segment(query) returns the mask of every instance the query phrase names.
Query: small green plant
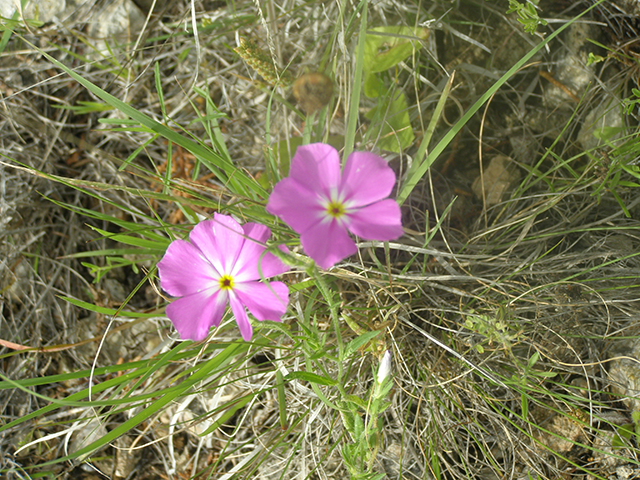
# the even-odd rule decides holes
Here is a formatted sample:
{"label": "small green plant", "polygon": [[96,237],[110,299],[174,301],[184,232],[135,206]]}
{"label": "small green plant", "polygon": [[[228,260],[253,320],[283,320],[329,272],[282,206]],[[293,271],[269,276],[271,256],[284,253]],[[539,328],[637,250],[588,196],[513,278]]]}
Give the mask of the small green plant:
{"label": "small green plant", "polygon": [[621,130],[610,128],[594,132],[595,136],[608,143],[608,151],[602,149],[599,158],[589,154],[596,162],[596,173],[598,180],[595,190],[590,194],[600,200],[604,192],[609,192],[619,204],[626,217],[630,218],[631,214],[627,208],[621,194],[623,190],[640,188],[640,167],[633,163],[636,156],[640,151],[640,143],[635,136],[631,136],[619,146],[614,146],[611,142],[610,138]]}
{"label": "small green plant", "polygon": [[20,18],[20,12],[24,10],[28,0],[21,0],[21,5],[20,9],[16,9],[11,18],[5,18],[0,15],[0,31],[2,34],[0,37],[0,53],[3,53],[12,35],[14,30],[22,31],[24,27],[27,31],[31,28],[40,28],[45,24],[37,19]]}
{"label": "small green plant", "polygon": [[606,58],[600,55],[594,54],[593,52],[589,52],[588,54],[587,65],[588,66],[600,63],[605,61],[607,59]]}
{"label": "small green plant", "polygon": [[628,115],[632,114],[634,110],[640,106],[640,90],[636,88],[632,88],[632,96],[623,100],[622,105],[623,103],[624,113]]}
{"label": "small green plant", "polygon": [[632,423],[619,426],[612,441],[612,447],[626,447],[632,444],[637,444],[640,440],[640,411],[632,411]]}
{"label": "small green plant", "polygon": [[[510,351],[513,342],[518,339],[518,334],[513,332],[506,320],[506,309],[500,307],[495,313],[495,315],[476,314],[472,311],[465,321],[466,328],[479,335],[485,338],[487,343],[491,346],[494,342],[501,344],[506,350]],[[484,353],[485,349],[481,343],[478,343],[473,346],[480,353]]]}
{"label": "small green plant", "polygon": [[523,26],[525,31],[530,34],[534,34],[539,25],[543,26],[547,25],[547,21],[539,17],[537,10],[537,2],[534,3],[532,0],[527,0],[525,5],[515,0],[509,0],[509,8],[506,13],[508,14],[516,12],[518,17],[517,19]]}
{"label": "small green plant", "polygon": [[352,480],[380,480],[386,475],[373,472],[372,468],[381,444],[381,435],[383,424],[381,416],[391,404],[387,399],[393,385],[390,373],[391,363],[390,354],[387,350],[381,361],[368,400],[352,395],[347,395],[339,405],[343,423],[353,442],[346,444],[341,451]]}

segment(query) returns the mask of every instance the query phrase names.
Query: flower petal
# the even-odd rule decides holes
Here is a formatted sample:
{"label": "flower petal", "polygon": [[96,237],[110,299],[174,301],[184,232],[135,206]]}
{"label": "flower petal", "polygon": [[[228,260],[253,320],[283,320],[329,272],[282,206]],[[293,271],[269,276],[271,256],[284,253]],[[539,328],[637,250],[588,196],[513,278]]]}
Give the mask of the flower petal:
{"label": "flower petal", "polygon": [[278,217],[298,233],[303,233],[313,226],[320,222],[324,214],[324,208],[322,205],[322,197],[315,192],[302,185],[292,178],[286,178],[277,183],[273,191],[270,196],[266,209],[268,212]]}
{"label": "flower petal", "polygon": [[267,226],[253,222],[248,222],[243,225],[242,229],[245,236],[254,239],[259,243],[265,243],[268,239],[271,233],[271,231]]}
{"label": "flower petal", "polygon": [[208,220],[201,222],[194,227],[189,237],[192,243],[202,251],[205,256],[218,271],[222,274],[228,274],[230,273],[244,242],[243,231],[240,226],[232,217],[216,213],[213,220]]}
{"label": "flower petal", "polygon": [[209,262],[204,258],[203,253],[189,242],[182,240],[175,240],[169,246],[163,258],[157,265],[162,289],[173,296],[185,296],[199,292],[212,286],[220,276]]}
{"label": "flower petal", "polygon": [[234,290],[240,300],[259,321],[266,320],[280,321],[282,316],[286,311],[288,303],[288,287],[282,282],[275,281],[270,283],[254,282],[246,282],[238,285]]}
{"label": "flower petal", "polygon": [[371,240],[387,241],[396,239],[403,235],[403,231],[401,221],[401,212],[400,207],[395,200],[390,199],[386,199],[368,206],[362,208],[353,214],[349,214],[348,229],[353,233],[364,239]]}
{"label": "flower petal", "polygon": [[[266,253],[259,262],[263,277],[267,278],[279,275],[290,270],[291,267],[287,265],[275,255],[271,253]],[[290,254],[289,249],[284,245],[278,245],[277,248],[286,255]]]}
{"label": "flower petal", "polygon": [[394,186],[396,179],[395,174],[384,159],[370,152],[353,152],[348,158],[344,169],[340,189],[342,199],[350,206],[360,207],[370,204],[388,197]]}
{"label": "flower petal", "polygon": [[245,281],[258,279],[257,270],[256,266],[259,259],[265,248],[264,242],[267,240],[271,233],[269,228],[263,225],[251,222],[242,226],[245,241],[230,274],[234,277],[234,281]]}
{"label": "flower petal", "polygon": [[229,294],[229,302],[237,324],[242,336],[245,341],[250,341],[253,333],[251,324],[248,317],[245,307],[241,301],[235,293]]}
{"label": "flower petal", "polygon": [[329,193],[340,185],[341,170],[340,159],[337,150],[330,145],[322,143],[315,143],[298,147],[294,156],[291,161],[289,177],[295,180],[301,185],[313,192],[322,193],[327,197],[331,194]]}
{"label": "flower petal", "polygon": [[301,235],[301,241],[304,251],[319,265],[326,270],[341,260],[357,252],[356,244],[349,236],[344,226],[335,221],[319,224],[311,228]]}
{"label": "flower petal", "polygon": [[[244,263],[241,267],[236,269],[233,276],[235,281],[240,282],[254,281],[268,278],[279,275],[291,269],[286,265],[277,257],[273,254],[269,252],[264,253],[260,252],[257,256],[253,257],[253,261]],[[287,253],[289,251],[283,246],[277,247]],[[239,261],[237,265],[241,265]]]}
{"label": "flower petal", "polygon": [[166,307],[166,312],[182,339],[188,339],[196,341],[201,341],[208,335],[210,327],[219,325],[225,310],[227,294],[219,290],[211,289],[200,292],[177,299]]}
{"label": "flower petal", "polygon": [[266,241],[270,235],[270,229],[264,225],[253,223],[248,223],[243,226],[244,233],[247,237],[233,269],[232,275],[235,282],[243,282],[257,280],[261,278],[268,278],[285,272],[290,269],[285,265],[274,255],[270,253],[264,253],[265,247],[262,242]]}

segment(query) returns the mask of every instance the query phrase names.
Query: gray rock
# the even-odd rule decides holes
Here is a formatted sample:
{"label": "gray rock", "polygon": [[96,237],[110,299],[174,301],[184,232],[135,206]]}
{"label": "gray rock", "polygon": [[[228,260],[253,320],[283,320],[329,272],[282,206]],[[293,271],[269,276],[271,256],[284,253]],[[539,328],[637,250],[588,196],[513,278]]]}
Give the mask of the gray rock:
{"label": "gray rock", "polygon": [[607,471],[612,471],[621,467],[628,466],[628,462],[625,458],[632,458],[631,453],[628,448],[616,444],[615,438],[616,433],[608,431],[598,431],[593,442],[594,448],[593,452],[594,462]]}
{"label": "gray rock", "polygon": [[[52,21],[63,13],[67,7],[66,0],[28,0],[22,13],[21,17],[25,19],[35,19],[46,23]],[[0,15],[6,18],[11,18],[20,6],[20,0],[0,0]]]}
{"label": "gray rock", "polygon": [[608,375],[611,381],[611,387],[613,392],[619,396],[623,403],[628,407],[631,412],[640,411],[640,341],[636,340],[627,340],[618,347],[612,355],[614,358],[610,364]]}
{"label": "gray rock", "polygon": [[[106,435],[107,431],[102,421],[98,418],[92,418],[89,420],[83,419],[79,424],[79,428],[72,432],[72,441],[69,450],[72,452],[76,452],[98,440]],[[84,454],[80,459],[85,459],[88,455]]]}
{"label": "gray rock", "polygon": [[602,103],[587,114],[578,135],[577,139],[584,149],[589,150],[606,143],[606,139],[615,145],[615,140],[619,138],[622,134],[624,123],[621,104],[618,99],[611,99]]}
{"label": "gray rock", "polygon": [[552,77],[557,83],[549,83],[545,86],[544,95],[544,103],[550,108],[564,107],[572,111],[577,105],[576,101],[585,91],[586,87],[594,80],[594,65],[588,65],[588,53],[597,48],[587,40],[598,38],[598,34],[594,27],[588,24],[576,23],[570,26],[565,37],[565,46],[561,49],[559,57],[553,66],[554,71]]}
{"label": "gray rock", "polygon": [[629,465],[625,465],[617,468],[616,471],[617,478],[620,480],[624,480],[638,478],[638,474],[640,473],[640,470],[636,468],[636,470]]}
{"label": "gray rock", "polygon": [[494,205],[502,201],[507,193],[519,176],[517,171],[515,170],[514,163],[510,158],[503,155],[498,155],[491,159],[482,176],[477,177],[472,186],[473,193],[480,199],[484,198],[487,205]]}
{"label": "gray rock", "polygon": [[129,43],[135,41],[137,35],[144,24],[145,18],[140,9],[130,0],[117,0],[106,4],[105,7],[95,13],[88,28],[88,36],[93,39],[97,48],[101,50],[105,47],[105,43],[109,43],[112,47],[114,42],[118,44]]}

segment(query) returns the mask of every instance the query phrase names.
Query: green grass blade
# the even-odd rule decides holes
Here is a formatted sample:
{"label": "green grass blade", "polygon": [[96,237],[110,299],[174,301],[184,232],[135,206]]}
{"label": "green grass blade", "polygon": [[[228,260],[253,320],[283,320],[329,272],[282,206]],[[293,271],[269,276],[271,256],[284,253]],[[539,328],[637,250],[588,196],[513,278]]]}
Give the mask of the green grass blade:
{"label": "green grass blade", "polygon": [[540,50],[563,31],[580,18],[603,1],[601,0],[563,25],[535,47],[515,64],[475,102],[463,116],[447,133],[429,154],[426,160],[419,165],[409,178],[408,176],[400,189],[397,199],[398,203],[402,204],[408,197],[430,166],[455,137],[458,133],[484,104],[519,70]]}
{"label": "green grass blade", "polygon": [[366,42],[367,16],[368,0],[363,0],[357,8],[361,13],[358,44],[356,52],[356,62],[353,80],[353,86],[349,102],[348,117],[345,138],[345,146],[343,154],[343,164],[354,149],[356,129],[359,117],[359,111],[363,72],[365,47]]}
{"label": "green grass blade", "polygon": [[40,467],[68,461],[90,454],[108,444],[146,420],[159,413],[169,404],[192,389],[194,385],[208,377],[213,371],[219,368],[233,357],[249,349],[249,344],[237,342],[230,345],[223,351],[207,362],[198,366],[197,370],[169,393],[154,393],[160,397],[144,409],[109,432],[104,436],[72,454],[42,463]]}
{"label": "green grass blade", "polygon": [[121,317],[134,318],[150,318],[159,316],[159,312],[143,313],[126,311],[102,307],[86,302],[69,297],[61,296],[60,298],[78,307],[101,314],[113,316],[117,315]]}
{"label": "green grass blade", "polygon": [[236,168],[230,160],[221,156],[202,145],[185,137],[156,121],[105,91],[80,75],[44,51],[23,38],[22,40],[56,66],[62,70],[92,93],[123,113],[164,138],[182,147],[194,155],[213,172],[221,176],[220,181],[224,183],[236,193],[256,199],[261,197],[266,198],[267,194],[257,181],[247,175],[241,170]]}

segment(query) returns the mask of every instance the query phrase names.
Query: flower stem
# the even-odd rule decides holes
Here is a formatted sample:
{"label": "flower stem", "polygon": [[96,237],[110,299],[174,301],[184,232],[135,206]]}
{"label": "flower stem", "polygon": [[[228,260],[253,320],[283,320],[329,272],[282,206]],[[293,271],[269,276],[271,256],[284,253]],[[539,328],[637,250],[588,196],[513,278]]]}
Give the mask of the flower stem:
{"label": "flower stem", "polygon": [[346,395],[342,385],[344,353],[344,345],[342,340],[338,310],[338,303],[334,301],[334,298],[331,290],[324,279],[321,273],[315,265],[313,265],[311,273],[316,280],[316,283],[321,293],[329,305],[331,319],[334,327],[338,349],[338,387],[342,395]]}

